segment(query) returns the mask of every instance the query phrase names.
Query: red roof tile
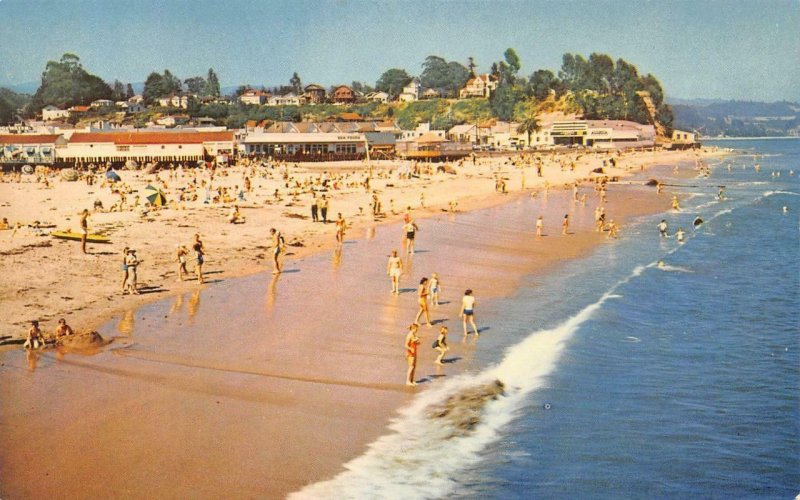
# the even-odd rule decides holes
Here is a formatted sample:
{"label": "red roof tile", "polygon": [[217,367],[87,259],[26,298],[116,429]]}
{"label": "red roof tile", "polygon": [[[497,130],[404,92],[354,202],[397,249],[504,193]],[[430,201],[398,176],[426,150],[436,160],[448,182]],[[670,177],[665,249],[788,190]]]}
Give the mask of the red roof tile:
{"label": "red roof tile", "polygon": [[233,142],[234,134],[231,130],[222,132],[111,132],[89,133],[74,133],[70,139],[70,143],[110,143],[127,145],[132,144],[201,144],[207,142]]}
{"label": "red roof tile", "polygon": [[9,135],[0,135],[0,144],[48,144],[53,143],[61,136],[56,134],[11,134]]}

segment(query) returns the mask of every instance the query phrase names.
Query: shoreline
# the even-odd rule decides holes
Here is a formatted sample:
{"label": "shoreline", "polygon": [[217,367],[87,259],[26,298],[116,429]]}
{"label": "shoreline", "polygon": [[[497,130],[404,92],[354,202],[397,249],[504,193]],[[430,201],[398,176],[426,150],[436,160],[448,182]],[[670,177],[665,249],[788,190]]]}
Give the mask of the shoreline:
{"label": "shoreline", "polygon": [[[362,454],[368,443],[384,433],[388,419],[418,392],[402,388],[402,374],[398,371],[398,335],[413,315],[413,288],[401,295],[396,304],[383,297],[386,242],[397,244],[397,219],[376,225],[365,223],[363,231],[351,232],[344,247],[347,252],[339,271],[335,261],[331,287],[343,288],[344,298],[355,290],[372,295],[363,289],[368,283],[370,291],[377,279],[381,314],[377,335],[369,347],[356,344],[343,351],[337,348],[337,334],[343,328],[374,322],[368,311],[364,321],[346,317],[338,328],[330,322],[336,319],[309,317],[303,305],[291,299],[310,285],[320,286],[315,266],[330,267],[325,255],[333,245],[314,247],[308,244],[304,255],[296,255],[288,267],[300,267],[301,272],[288,274],[268,284],[260,273],[251,274],[235,283],[228,279],[214,287],[188,288],[182,295],[169,294],[175,302],[168,312],[166,301],[127,309],[136,315],[136,333],[111,343],[113,352],[86,358],[45,355],[40,362],[42,366],[31,372],[5,370],[12,380],[21,375],[27,383],[3,390],[8,399],[21,402],[36,397],[26,393],[34,379],[56,382],[58,394],[71,394],[84,378],[74,371],[91,369],[100,388],[91,388],[91,397],[81,401],[39,401],[46,406],[58,405],[58,414],[77,423],[71,427],[68,443],[78,444],[92,435],[93,453],[108,453],[108,444],[118,433],[113,428],[121,426],[147,444],[138,444],[135,451],[126,446],[114,453],[132,453],[132,461],[153,446],[176,446],[189,456],[201,455],[206,446],[202,438],[187,449],[163,432],[135,425],[130,418],[147,420],[147,415],[159,408],[203,407],[211,394],[228,401],[225,413],[204,416],[197,426],[215,428],[222,422],[219,419],[250,423],[258,414],[270,424],[254,436],[251,430],[218,428],[220,441],[236,443],[244,434],[264,445],[256,451],[247,446],[232,454],[255,453],[268,464],[270,453],[288,453],[291,458],[283,459],[276,455],[271,458],[285,464],[280,473],[245,466],[236,480],[246,481],[253,493],[268,491],[270,496],[289,494],[306,484],[335,475],[349,459]],[[517,230],[511,235],[499,225],[490,228],[498,238],[510,237],[503,246],[480,245],[469,250],[482,252],[481,255],[497,255],[498,258],[489,258],[484,266],[467,270],[465,265],[451,271],[445,283],[447,291],[466,287],[475,280],[491,279],[492,287],[481,293],[481,304],[512,292],[519,279],[537,267],[542,272],[553,272],[566,259],[577,258],[606,241],[605,236],[591,232],[591,205],[579,209],[575,222],[576,233],[564,239],[553,237],[533,260],[530,253],[533,219],[528,232]],[[256,294],[266,293],[266,312],[281,310],[273,327],[264,327],[273,334],[251,346],[219,330],[226,320],[216,315],[206,296],[232,295],[233,287],[255,287]],[[422,240],[441,237],[436,225],[484,215],[480,210],[466,210],[453,216],[435,211],[427,218],[419,218]],[[519,207],[530,200],[528,192],[478,199],[486,205],[484,212]],[[197,347],[184,344],[161,331],[171,332],[172,308],[178,309],[176,322],[194,324],[193,333],[200,336]],[[15,463],[10,459],[17,450],[46,449],[47,438],[35,439],[35,443],[16,435],[0,460]],[[152,411],[141,407],[138,417],[124,416],[136,399],[124,386],[144,384]],[[630,216],[655,213],[668,206],[666,192],[654,207],[652,195],[630,207]],[[201,310],[181,317],[177,298],[194,291],[198,298],[203,295]],[[560,187],[549,194],[549,219],[569,204],[570,193]],[[464,359],[446,372],[463,372],[472,366],[470,345],[458,346],[454,354]],[[425,263],[435,255],[421,252],[414,261],[413,275],[427,273],[434,262]],[[90,490],[82,483],[70,485],[74,492],[92,492],[103,497],[102,485],[93,485]],[[268,443],[291,443],[302,447],[299,453],[273,449]],[[619,190],[610,185],[610,201],[613,206],[626,202],[615,199],[614,192],[637,189],[620,183]],[[58,457],[49,457],[67,464],[76,459],[69,450],[58,450]],[[253,352],[257,363],[240,360],[237,352],[243,348]],[[377,264],[364,265],[359,259],[351,273],[346,271],[350,259],[370,258]],[[127,486],[144,495],[157,482]],[[419,362],[427,371],[433,356],[424,349]],[[205,339],[219,350],[212,357],[201,347]],[[459,258],[459,247],[447,246],[450,260]],[[202,460],[227,461],[231,458],[217,453]],[[199,491],[216,491],[210,478],[194,478],[212,489]],[[366,252],[357,251],[362,245],[385,245]],[[558,234],[557,219],[548,223],[549,232]],[[2,414],[4,424],[11,424],[19,417]],[[451,337],[455,341],[460,324],[452,324]],[[343,364],[352,367],[343,377],[338,368]],[[431,330],[422,331],[424,342],[430,343]],[[403,286],[414,287],[414,280],[404,279]],[[7,362],[13,361],[10,353],[0,353]],[[625,209],[614,209],[618,221]],[[241,311],[255,311],[252,303]],[[306,353],[315,352],[314,359],[306,359]],[[332,304],[341,303],[342,299],[330,298]],[[340,293],[323,286],[327,293]],[[115,373],[107,382],[105,373]],[[252,473],[264,474],[253,480]],[[352,427],[354,415],[359,425]],[[262,414],[266,403],[269,414]],[[365,311],[376,309],[373,303]],[[156,318],[157,327],[148,318]],[[248,379],[254,377],[266,385]],[[169,384],[158,381],[165,377]],[[121,472],[113,468],[108,473]]]}

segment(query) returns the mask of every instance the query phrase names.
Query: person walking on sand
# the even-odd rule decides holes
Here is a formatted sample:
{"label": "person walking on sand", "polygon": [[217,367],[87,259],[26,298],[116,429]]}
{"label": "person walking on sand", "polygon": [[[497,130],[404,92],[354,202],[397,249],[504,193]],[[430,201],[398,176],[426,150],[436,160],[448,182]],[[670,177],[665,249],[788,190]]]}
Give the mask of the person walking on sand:
{"label": "person walking on sand", "polygon": [[327,223],[327,216],[329,200],[327,199],[325,194],[323,194],[320,199],[318,204],[319,204],[320,217],[323,223]]}
{"label": "person walking on sand", "polygon": [[428,277],[423,277],[420,282],[417,293],[418,297],[419,310],[413,323],[419,324],[419,320],[424,312],[427,326],[431,327],[432,325],[429,314],[427,301],[428,295]]}
{"label": "person walking on sand", "polygon": [[139,262],[134,249],[129,249],[128,252],[125,263],[126,263],[128,276],[129,279],[126,291],[129,289],[131,294],[139,294],[137,287],[137,269]]}
{"label": "person walking on sand", "polygon": [[543,235],[543,216],[539,215],[536,222],[536,236],[538,237],[542,237]]}
{"label": "person walking on sand", "polygon": [[399,294],[399,280],[403,270],[403,265],[402,261],[398,256],[396,250],[393,250],[387,264],[387,274],[390,276],[392,285],[392,293]]}
{"label": "person walking on sand", "polygon": [[89,211],[88,209],[84,209],[81,215],[80,220],[81,242],[81,247],[82,253],[86,254],[86,244],[88,236],[88,223]]}
{"label": "person walking on sand", "polygon": [[403,226],[403,230],[405,234],[406,246],[406,250],[407,254],[414,254],[415,235],[419,228],[414,221],[409,217],[408,220]]}
{"label": "person walking on sand", "polygon": [[285,252],[285,240],[282,234],[274,228],[270,228],[270,233],[272,237],[273,255],[273,266],[274,264],[273,274],[278,274],[282,272],[282,265],[280,261],[280,255]]}
{"label": "person walking on sand", "polygon": [[566,213],[562,221],[562,235],[567,235],[569,231],[569,215],[567,214]]}
{"label": "person walking on sand", "polygon": [[188,275],[188,271],[186,266],[187,260],[188,249],[182,245],[178,245],[176,254],[179,265],[178,274],[178,281],[184,281],[186,275]]}
{"label": "person walking on sand", "polygon": [[468,335],[467,326],[467,322],[469,321],[475,335],[479,337],[479,331],[474,320],[474,313],[475,299],[472,294],[474,292],[470,289],[467,289],[463,295],[461,309],[459,314],[462,319],[464,337]]}
{"label": "person walking on sand", "polygon": [[196,260],[195,272],[197,277],[198,284],[204,284],[202,269],[204,261],[205,249],[203,244],[200,238],[200,234],[198,232],[195,236],[195,240],[193,244],[193,251],[195,252]]}
{"label": "person walking on sand", "polygon": [[347,224],[341,213],[338,213],[336,224],[336,240],[339,245],[343,244],[344,235]]}
{"label": "person walking on sand", "polygon": [[121,267],[123,272],[123,279],[121,287],[121,292],[123,295],[126,293],[129,277],[127,259],[129,248],[126,246],[123,251],[123,259]]}
{"label": "person walking on sand", "polygon": [[318,200],[316,192],[312,192],[311,212],[312,222],[317,222],[318,220]]}
{"label": "person walking on sand", "polygon": [[417,335],[418,326],[415,322],[408,327],[409,332],[408,333],[405,340],[405,354],[408,367],[406,381],[406,385],[411,386],[416,386],[415,375],[417,362],[418,350],[420,339]]}
{"label": "person walking on sand", "polygon": [[435,340],[433,346],[439,353],[439,354],[434,363],[438,365],[443,365],[443,359],[446,353],[449,349],[447,342],[448,327],[442,326],[438,337],[436,341]]}
{"label": "person walking on sand", "polygon": [[429,282],[429,292],[431,299],[431,304],[438,307],[439,305],[439,295],[441,291],[441,284],[437,273],[434,272]]}

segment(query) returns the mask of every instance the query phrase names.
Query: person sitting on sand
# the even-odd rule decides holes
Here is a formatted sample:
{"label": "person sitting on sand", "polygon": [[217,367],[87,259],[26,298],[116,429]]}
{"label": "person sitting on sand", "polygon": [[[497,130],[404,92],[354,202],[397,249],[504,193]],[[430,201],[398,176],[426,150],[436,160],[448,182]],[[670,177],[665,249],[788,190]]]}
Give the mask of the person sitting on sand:
{"label": "person sitting on sand", "polygon": [[471,289],[467,289],[463,295],[461,309],[459,314],[462,319],[463,329],[464,336],[468,335],[467,326],[468,320],[476,336],[480,334],[474,320],[474,313],[475,299],[472,295],[473,291]]}
{"label": "person sitting on sand", "polygon": [[415,374],[418,352],[418,347],[420,343],[420,338],[417,336],[418,326],[415,322],[408,327],[409,332],[406,337],[405,342],[406,358],[408,366],[406,382],[406,385],[412,386],[416,386],[415,378]]}
{"label": "person sitting on sand", "polygon": [[58,319],[58,324],[55,330],[54,335],[55,339],[59,339],[65,336],[69,336],[74,335],[74,330],[65,322],[67,321],[63,318]]}
{"label": "person sitting on sand", "polygon": [[402,261],[398,256],[396,250],[393,250],[389,259],[387,266],[387,274],[390,276],[392,284],[392,293],[399,294],[399,280],[403,270],[403,265]]}
{"label": "person sitting on sand", "polygon": [[241,217],[238,205],[234,205],[234,207],[229,217],[229,223],[234,224],[240,223],[245,221],[241,218]]}
{"label": "person sitting on sand", "polygon": [[7,218],[4,217],[0,223],[0,230],[7,230],[11,228],[11,227]]}
{"label": "person sitting on sand", "polygon": [[23,346],[26,349],[34,349],[43,348],[45,345],[45,341],[42,333],[39,327],[39,323],[36,319],[31,322],[31,327],[28,332],[27,338]]}
{"label": "person sitting on sand", "polygon": [[447,340],[448,328],[445,326],[441,326],[439,336],[434,343],[433,347],[439,352],[439,354],[434,363],[438,365],[442,365],[444,356],[449,349],[447,344]]}

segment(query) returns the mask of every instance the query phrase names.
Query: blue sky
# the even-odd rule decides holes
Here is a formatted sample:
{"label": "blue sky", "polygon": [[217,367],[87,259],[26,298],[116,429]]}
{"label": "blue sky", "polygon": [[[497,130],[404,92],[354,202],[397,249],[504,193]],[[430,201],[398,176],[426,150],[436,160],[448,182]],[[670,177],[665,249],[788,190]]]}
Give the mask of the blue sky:
{"label": "blue sky", "polygon": [[357,80],[373,84],[384,70],[397,66],[418,75],[426,55],[434,54],[464,63],[473,55],[481,71],[487,71],[492,61],[500,60],[505,49],[512,46],[521,58],[525,76],[540,68],[559,70],[562,54],[601,52],[634,63],[642,73],[654,73],[671,97],[800,101],[800,3],[796,0],[662,1],[593,0],[525,1],[499,0],[381,0],[297,0],[256,2],[247,0],[0,0],[0,85],[37,81],[47,61],[69,51],[79,55],[86,69],[108,80],[143,82],[150,72],[168,69],[183,79],[215,69],[223,86],[249,84],[270,86],[286,83],[296,70],[305,84],[313,82],[329,85]]}

